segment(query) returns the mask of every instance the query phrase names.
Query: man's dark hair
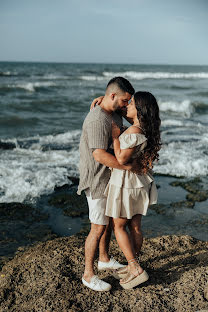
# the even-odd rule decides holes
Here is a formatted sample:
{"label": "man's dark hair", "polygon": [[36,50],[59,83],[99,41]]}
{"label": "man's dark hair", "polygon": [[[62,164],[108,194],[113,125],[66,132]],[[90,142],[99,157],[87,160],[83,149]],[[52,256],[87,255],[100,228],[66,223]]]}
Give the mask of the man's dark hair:
{"label": "man's dark hair", "polygon": [[115,77],[111,79],[108,83],[106,89],[107,90],[109,86],[114,85],[115,85],[121,90],[124,92],[126,92],[132,95],[136,92],[135,91],[133,87],[130,82],[126,79],[122,77]]}

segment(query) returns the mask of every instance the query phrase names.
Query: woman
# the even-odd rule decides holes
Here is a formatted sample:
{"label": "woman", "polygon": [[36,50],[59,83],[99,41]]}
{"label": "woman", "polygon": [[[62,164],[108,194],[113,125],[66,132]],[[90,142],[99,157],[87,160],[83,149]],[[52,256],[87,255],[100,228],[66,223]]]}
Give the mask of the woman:
{"label": "woman", "polygon": [[[114,169],[111,170],[111,177],[104,194],[107,196],[106,215],[112,218],[113,226],[116,239],[128,262],[128,266],[114,272],[114,276],[121,278],[120,284],[123,288],[128,289],[132,288],[148,280],[148,275],[139,264],[137,258],[142,244],[141,221],[142,215],[146,215],[148,206],[157,202],[157,190],[152,176],[150,172],[153,167],[153,162],[159,158],[158,152],[161,148],[160,133],[160,125],[159,108],[155,98],[150,92],[136,92],[127,108],[126,118],[133,121],[133,125],[121,134],[119,129],[114,122],[112,125],[112,136],[115,156],[120,164],[124,164],[133,161],[136,172]],[[126,229],[127,224],[130,231],[130,237]]]}

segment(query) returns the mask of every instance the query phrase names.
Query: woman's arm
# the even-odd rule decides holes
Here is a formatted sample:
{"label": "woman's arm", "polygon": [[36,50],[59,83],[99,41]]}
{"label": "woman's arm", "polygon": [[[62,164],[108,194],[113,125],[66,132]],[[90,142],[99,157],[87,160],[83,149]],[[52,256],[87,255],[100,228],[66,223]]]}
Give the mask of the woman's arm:
{"label": "woman's arm", "polygon": [[100,105],[104,97],[105,96],[102,96],[95,98],[91,104],[90,109],[90,110],[94,108],[96,105]]}
{"label": "woman's arm", "polygon": [[[114,122],[112,124],[112,134],[114,150],[115,155],[119,163],[119,164],[123,165],[127,163],[131,157],[136,147],[124,149],[120,149],[120,142],[119,140],[120,130]],[[141,132],[140,131],[140,129],[136,127],[131,127],[126,130],[126,134],[137,133]]]}
{"label": "woman's arm", "polygon": [[120,143],[118,138],[114,138],[116,139],[113,139],[114,152],[119,164],[123,165],[126,164],[131,157],[134,151],[135,147],[134,148],[122,149],[121,151],[120,147]]}

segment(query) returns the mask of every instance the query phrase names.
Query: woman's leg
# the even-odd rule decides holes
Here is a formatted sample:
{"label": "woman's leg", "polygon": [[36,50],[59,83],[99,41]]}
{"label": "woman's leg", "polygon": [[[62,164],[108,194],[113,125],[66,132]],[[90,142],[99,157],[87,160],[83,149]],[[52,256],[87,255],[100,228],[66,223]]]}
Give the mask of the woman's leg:
{"label": "woman's leg", "polygon": [[138,214],[133,216],[129,223],[129,229],[131,238],[135,252],[135,255],[138,256],[141,248],[142,246],[143,241],[143,237],[141,229],[141,223],[142,215],[140,214]]}
{"label": "woman's leg", "polygon": [[128,220],[125,218],[114,218],[113,220],[113,224],[114,232],[116,237],[117,243],[118,241],[119,246],[124,254],[127,260],[128,261],[135,257],[134,251],[132,249],[131,243],[128,232],[126,231],[126,227]]}
{"label": "woman's leg", "polygon": [[136,256],[133,248],[132,247],[130,238],[128,232],[126,231],[126,227],[128,220],[124,218],[117,218],[113,219],[113,225],[114,231],[116,238],[117,241],[128,262],[128,270],[136,276],[141,273],[144,271],[143,270],[139,265],[136,260]]}

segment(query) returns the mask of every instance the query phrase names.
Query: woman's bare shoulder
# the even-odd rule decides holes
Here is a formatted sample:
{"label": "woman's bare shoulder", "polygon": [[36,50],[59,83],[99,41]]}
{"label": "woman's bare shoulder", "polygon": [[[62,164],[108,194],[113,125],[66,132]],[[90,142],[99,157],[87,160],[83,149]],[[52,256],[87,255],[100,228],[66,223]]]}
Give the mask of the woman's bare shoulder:
{"label": "woman's bare shoulder", "polygon": [[137,134],[135,133],[143,134],[143,132],[139,127],[135,126],[133,126],[133,125],[129,127],[125,132],[125,134],[135,134],[133,133]]}

